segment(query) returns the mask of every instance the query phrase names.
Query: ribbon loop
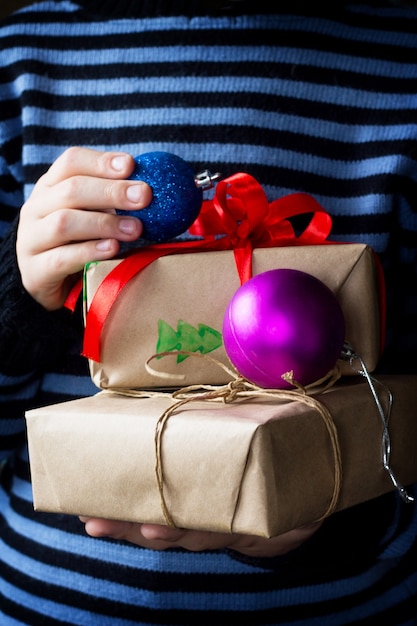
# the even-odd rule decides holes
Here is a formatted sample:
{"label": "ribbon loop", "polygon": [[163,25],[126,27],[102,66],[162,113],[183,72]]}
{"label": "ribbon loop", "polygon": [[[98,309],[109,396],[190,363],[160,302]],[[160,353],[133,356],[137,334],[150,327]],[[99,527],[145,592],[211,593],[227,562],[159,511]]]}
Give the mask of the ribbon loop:
{"label": "ribbon loop", "polygon": [[[255,247],[323,243],[331,232],[332,218],[311,195],[304,193],[295,193],[284,196],[269,203],[262,187],[250,174],[238,173],[218,183],[213,201],[204,201],[200,214],[188,231],[193,235],[208,239],[223,236],[227,238],[230,248],[236,247],[249,239]],[[289,218],[312,213],[312,218],[305,230],[297,237]]]}

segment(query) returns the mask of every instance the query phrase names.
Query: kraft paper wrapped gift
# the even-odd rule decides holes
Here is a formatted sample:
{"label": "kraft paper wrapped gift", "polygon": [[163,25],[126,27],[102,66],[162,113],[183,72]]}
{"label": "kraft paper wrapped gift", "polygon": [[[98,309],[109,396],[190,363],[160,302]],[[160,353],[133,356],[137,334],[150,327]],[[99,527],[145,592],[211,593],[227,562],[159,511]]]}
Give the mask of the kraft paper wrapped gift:
{"label": "kraft paper wrapped gift", "polygon": [[[155,437],[161,414],[176,402],[169,393],[164,397],[134,398],[103,391],[94,396],[28,411],[26,415],[35,510],[157,523],[168,522],[161,503],[161,490],[156,477],[156,463],[159,453],[163,469],[162,492],[171,523],[178,527],[273,536],[328,515],[332,500],[334,510],[341,510],[395,489],[382,462],[382,444],[383,422],[364,377],[350,377],[316,397],[331,414],[339,450],[339,461],[328,423],[316,409],[299,402],[260,398],[227,402],[191,401],[178,408],[166,421],[160,439],[160,453],[156,452]],[[379,378],[393,393],[393,405],[389,425],[391,444],[390,468],[403,486],[417,481],[417,418],[417,376],[397,376]]]}
{"label": "kraft paper wrapped gift", "polygon": [[[222,322],[227,305],[240,284],[233,251],[225,250],[171,255],[159,258],[132,277],[120,291],[104,322],[100,339],[100,359],[89,359],[92,380],[100,388],[134,388],[179,387],[192,384],[222,384],[229,378],[222,368],[208,359],[198,360],[188,357],[182,360],[175,355],[152,361],[152,371],[147,370],[145,362],[157,352],[181,350],[207,351],[216,360],[230,367],[221,339]],[[362,244],[331,244],[264,248],[253,249],[253,275],[275,268],[291,268],[305,271],[317,277],[334,292],[342,308],[345,319],[347,340],[364,361],[368,370],[373,371],[380,356],[384,329],[383,325],[380,284],[374,252],[370,247]],[[86,330],[93,300],[98,290],[123,261],[119,259],[89,264],[85,278]],[[348,363],[339,360],[343,376],[356,374]],[[95,306],[100,316],[102,304]]]}

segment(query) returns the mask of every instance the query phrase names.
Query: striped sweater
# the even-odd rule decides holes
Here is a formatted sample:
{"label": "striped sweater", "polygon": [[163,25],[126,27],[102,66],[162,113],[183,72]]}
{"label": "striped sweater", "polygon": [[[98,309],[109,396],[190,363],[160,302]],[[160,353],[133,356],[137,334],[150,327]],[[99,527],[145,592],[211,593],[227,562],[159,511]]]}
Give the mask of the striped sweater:
{"label": "striped sweater", "polygon": [[286,556],[269,559],[247,558],[231,551],[191,553],[182,550],[152,551],[117,541],[87,537],[78,518],[33,512],[23,414],[26,408],[97,393],[80,352],[82,329],[80,312],[46,312],[23,290],[16,261],[15,246],[17,212],[39,177],[67,146],[82,145],[99,149],[125,150],[135,155],[150,150],[165,150],[182,156],[198,171],[207,167],[227,175],[240,171],[249,172],[262,184],[270,200],[295,191],[311,193],[333,217],[333,240],[368,243],[378,252],[387,276],[388,339],[379,370],[395,373],[416,372],[417,251],[417,9],[339,4],[325,11],[304,1],[271,14],[268,2],[140,1],[40,1],[5,20],[0,27],[0,449],[4,461],[0,490],[0,622],[2,626],[33,625],[200,625],[203,621],[223,625],[310,625],[374,624],[378,619],[393,626],[417,624],[417,511],[414,505],[403,505],[394,493],[331,516],[313,538]]}

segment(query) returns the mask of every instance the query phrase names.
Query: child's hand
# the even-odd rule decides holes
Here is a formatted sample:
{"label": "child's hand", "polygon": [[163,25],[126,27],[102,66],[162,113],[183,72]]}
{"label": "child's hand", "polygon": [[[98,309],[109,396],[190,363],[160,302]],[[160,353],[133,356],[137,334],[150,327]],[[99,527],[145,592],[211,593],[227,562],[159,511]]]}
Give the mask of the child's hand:
{"label": "child's hand", "polygon": [[22,207],[17,235],[17,259],[24,287],[39,303],[50,311],[62,307],[74,281],[87,262],[112,258],[119,251],[119,241],[127,242],[136,240],[141,235],[142,227],[140,220],[128,214],[120,216],[115,214],[115,208],[129,210],[139,209],[148,205],[152,198],[152,190],[145,183],[125,180],[133,172],[135,165],[133,157],[125,153],[101,152],[83,148],[70,148],[61,155],[38,181],[30,197]]}
{"label": "child's hand", "polygon": [[298,547],[313,535],[323,522],[316,522],[269,539],[255,536],[176,529],[165,526],[153,524],[144,524],[100,519],[96,518],[80,517],[80,520],[84,523],[87,534],[93,537],[111,537],[115,539],[124,540],[146,548],[157,550],[164,550],[170,548],[181,548],[191,551],[216,550],[228,548],[252,557],[272,557],[282,555]]}

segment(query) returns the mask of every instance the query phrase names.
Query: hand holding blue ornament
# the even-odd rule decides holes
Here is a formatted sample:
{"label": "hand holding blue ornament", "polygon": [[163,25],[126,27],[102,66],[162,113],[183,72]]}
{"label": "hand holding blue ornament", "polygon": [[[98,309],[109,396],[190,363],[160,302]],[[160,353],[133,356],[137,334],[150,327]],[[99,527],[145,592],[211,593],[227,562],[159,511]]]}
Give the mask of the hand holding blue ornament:
{"label": "hand holding blue ornament", "polygon": [[[197,218],[201,208],[203,196],[203,189],[211,186],[211,181],[217,178],[218,174],[211,176],[207,171],[196,177],[192,169],[187,162],[177,155],[161,151],[155,151],[142,154],[135,157],[136,167],[129,179],[143,181],[150,185],[154,197],[148,207],[130,213],[142,221],[143,227],[142,239],[156,243],[169,240],[185,232]],[[120,209],[116,211],[119,215],[123,213]]]}
{"label": "hand holding blue ornament", "polygon": [[255,276],[241,286],[231,299],[225,313],[223,324],[223,344],[228,357],[241,376],[262,388],[288,388],[292,385],[281,377],[291,371],[293,380],[304,386],[315,382],[327,374],[335,365],[341,354],[345,338],[345,324],[343,312],[333,292],[321,281],[308,273],[292,269],[274,269]]}

